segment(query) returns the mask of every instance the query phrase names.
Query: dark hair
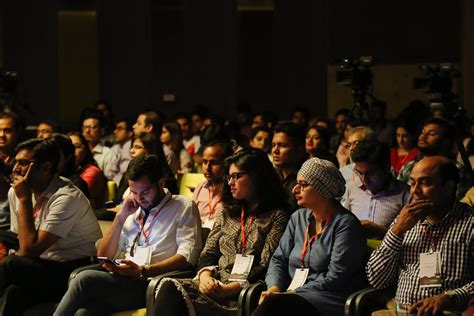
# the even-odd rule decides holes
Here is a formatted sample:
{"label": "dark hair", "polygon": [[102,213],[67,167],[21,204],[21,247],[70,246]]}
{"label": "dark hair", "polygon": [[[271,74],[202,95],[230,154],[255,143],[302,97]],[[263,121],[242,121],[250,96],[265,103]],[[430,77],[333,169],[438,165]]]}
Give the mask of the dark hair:
{"label": "dark hair", "polygon": [[175,120],[181,119],[183,118],[187,120],[189,123],[191,120],[190,115],[186,114],[188,113],[182,112],[180,112],[175,115]]}
{"label": "dark hair", "polygon": [[181,129],[179,124],[173,121],[174,122],[168,122],[163,125],[163,129],[166,129],[169,133],[171,137],[170,136],[171,145],[171,149],[178,157],[182,149],[184,149],[183,140]]}
{"label": "dark hair", "polygon": [[228,142],[218,141],[214,141],[210,143],[206,145],[205,145],[204,149],[209,148],[207,147],[212,147],[216,146],[221,147],[222,151],[221,157],[218,158],[221,160],[223,160],[232,155],[233,155],[234,152],[233,151],[232,144]]}
{"label": "dark hair", "polygon": [[81,161],[79,167],[82,168],[88,165],[93,165],[97,166],[97,164],[90,149],[86,140],[82,134],[78,132],[71,132],[66,135],[68,136],[75,136],[79,138],[84,149],[84,158],[82,162]]}
{"label": "dark hair", "polygon": [[305,139],[305,135],[306,137],[305,131],[303,127],[295,123],[291,122],[284,122],[286,123],[281,123],[275,126],[274,130],[274,134],[279,133],[283,133],[287,135],[291,140],[291,141],[295,147],[302,147],[304,151]]}
{"label": "dark hair", "polygon": [[320,141],[316,150],[316,152],[321,152],[325,153],[329,152],[330,139],[330,135],[329,131],[325,128],[316,125],[316,126],[309,127],[306,132],[306,136],[310,130],[314,129],[318,132]]}
{"label": "dark hair", "polygon": [[140,179],[145,176],[149,179],[151,183],[157,183],[163,176],[162,169],[162,165],[156,155],[145,155],[147,156],[138,157],[131,160],[127,169],[126,174],[126,178],[132,181],[136,181]]}
{"label": "dark hair", "polygon": [[64,169],[61,173],[62,176],[68,177],[72,174],[76,173],[76,168],[74,156],[75,148],[70,138],[63,134],[57,133],[53,133],[51,140],[56,143],[59,149],[63,154],[65,162],[64,165]]}
{"label": "dark hair", "polygon": [[129,132],[133,131],[133,123],[130,119],[129,117],[117,117],[119,118],[115,120],[115,125],[121,122],[125,122],[126,124],[126,131]]}
{"label": "dark hair", "polygon": [[[249,175],[256,191],[255,195],[259,201],[256,209],[257,214],[277,209],[288,209],[285,193],[280,183],[280,180],[266,153],[258,149],[252,148],[246,148],[237,152],[225,160],[225,173],[228,174],[230,166],[233,164]],[[224,181],[222,202],[224,206],[225,211],[234,217],[239,216],[242,206],[248,206],[246,201],[233,199],[228,182]]]}
{"label": "dark hair", "polygon": [[308,120],[310,116],[310,112],[308,108],[303,106],[295,106],[293,109],[292,114],[296,113],[297,112],[303,113],[304,117],[305,115],[305,120]]}
{"label": "dark hair", "polygon": [[347,108],[342,108],[338,110],[337,110],[334,115],[334,117],[336,117],[340,115],[345,115],[343,116],[349,117],[350,113],[350,110]]}
{"label": "dark hair", "polygon": [[375,165],[383,169],[390,169],[390,150],[388,145],[379,142],[375,140],[363,140],[358,143],[353,152],[351,156],[353,162],[364,162]]}
{"label": "dark hair", "polygon": [[46,162],[50,162],[51,164],[50,174],[56,173],[60,158],[59,147],[58,149],[57,143],[51,140],[47,140],[35,138],[24,141],[16,146],[15,152],[17,153],[22,150],[27,150],[32,151],[33,158],[38,166]]}
{"label": "dark hair", "polygon": [[269,111],[261,111],[263,112],[259,112],[253,115],[253,119],[254,118],[257,116],[261,116],[265,126],[268,126],[270,123],[270,127],[273,127],[275,124],[277,120],[276,116],[273,112]]}
{"label": "dark hair", "polygon": [[80,124],[82,124],[87,119],[97,119],[100,128],[104,128],[105,126],[105,121],[103,115],[101,111],[94,108],[95,109],[90,108],[86,108],[87,109],[84,109],[82,115],[81,113]]}
{"label": "dark hair", "polygon": [[13,122],[13,127],[16,133],[18,138],[20,137],[20,134],[23,128],[23,125],[20,119],[15,113],[7,112],[0,112],[0,119],[11,119]]}
{"label": "dark hair", "polygon": [[455,141],[456,137],[456,127],[450,122],[444,119],[435,117],[433,117],[424,121],[423,126],[425,126],[431,124],[438,125],[442,130],[443,137],[449,140],[452,145]]}
{"label": "dark hair", "polygon": [[157,155],[158,149],[158,143],[155,135],[151,133],[146,132],[142,132],[133,137],[132,144],[138,139],[140,140],[147,151],[148,156],[149,155]]}
{"label": "dark hair", "polygon": [[270,137],[271,138],[273,134],[272,130],[268,127],[263,125],[262,126],[258,126],[254,128],[252,128],[251,135],[250,139],[256,138],[255,137],[258,133],[262,131],[268,133]]}
{"label": "dark hair", "polygon": [[152,133],[154,133],[158,137],[161,133],[162,123],[162,119],[160,115],[155,111],[144,111],[146,112],[142,112],[139,114],[145,116],[145,120],[144,121],[146,125],[151,125],[153,126]]}
{"label": "dark hair", "polygon": [[44,124],[50,126],[53,130],[53,132],[58,133],[60,132],[60,127],[58,123],[52,120],[42,120],[44,121],[40,121],[37,125]]}

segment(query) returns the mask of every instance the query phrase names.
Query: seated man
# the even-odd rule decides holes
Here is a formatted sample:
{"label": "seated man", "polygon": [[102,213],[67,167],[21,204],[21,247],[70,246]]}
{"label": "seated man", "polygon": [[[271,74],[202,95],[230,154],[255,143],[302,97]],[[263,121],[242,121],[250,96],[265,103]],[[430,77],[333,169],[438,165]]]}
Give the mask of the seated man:
{"label": "seated man", "polygon": [[352,154],[352,159],[355,164],[354,168],[354,172],[357,176],[348,184],[344,201],[344,207],[351,211],[358,217],[362,224],[368,238],[383,238],[389,226],[399,213],[403,206],[409,202],[410,198],[409,189],[408,185],[401,181],[395,179],[390,172],[391,167],[390,162],[390,151],[388,146],[377,141],[368,141],[364,140],[359,142]]}
{"label": "seated man", "polygon": [[90,257],[96,254],[95,241],[101,237],[99,225],[87,199],[80,190],[68,180],[56,175],[59,158],[59,150],[54,142],[50,140],[33,139],[19,144],[16,150],[12,187],[8,194],[11,213],[11,231],[18,234],[19,246],[15,255],[8,256],[0,264],[0,315],[20,315],[25,308],[36,303],[60,299],[66,290],[69,275],[75,268],[91,263]]}
{"label": "seated man", "polygon": [[202,159],[202,167],[206,180],[195,188],[193,195],[193,200],[197,205],[200,214],[202,227],[212,229],[217,216],[221,213],[223,208],[221,200],[224,177],[224,159],[233,154],[231,144],[216,142],[212,142],[204,148]]}
{"label": "seated man", "polygon": [[403,208],[387,233],[380,247],[372,253],[367,268],[369,282],[376,288],[383,288],[397,285],[396,296],[397,310],[422,315],[438,314],[448,310],[463,310],[467,308],[468,299],[474,292],[474,232],[473,227],[474,217],[472,208],[456,201],[455,196],[459,173],[454,163],[446,158],[440,156],[424,157],[414,167],[410,175],[412,200]]}
{"label": "seated man", "polygon": [[106,315],[114,312],[144,307],[146,303],[147,278],[175,270],[190,268],[196,263],[201,249],[201,228],[198,211],[194,202],[187,197],[171,195],[163,186],[163,180],[160,162],[155,154],[133,159],[130,163],[126,173],[131,193],[124,202],[121,209],[117,214],[110,229],[98,246],[98,256],[111,258],[126,257],[113,264],[104,262],[103,266],[107,271],[86,270],[78,274],[71,284],[56,310],[55,315],[74,315],[77,311],[93,315]]}

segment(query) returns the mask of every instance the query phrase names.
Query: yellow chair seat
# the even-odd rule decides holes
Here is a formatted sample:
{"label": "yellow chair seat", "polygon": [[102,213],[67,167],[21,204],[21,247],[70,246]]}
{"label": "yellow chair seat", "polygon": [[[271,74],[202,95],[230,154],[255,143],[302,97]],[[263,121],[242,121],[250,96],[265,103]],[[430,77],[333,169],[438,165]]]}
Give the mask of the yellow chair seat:
{"label": "yellow chair seat", "polygon": [[143,309],[138,309],[134,310],[124,311],[111,314],[113,316],[146,316],[146,308],[141,308]]}
{"label": "yellow chair seat", "polygon": [[179,194],[182,195],[192,198],[194,190],[197,186],[206,180],[205,176],[203,174],[199,173],[186,173],[182,175],[179,185]]}

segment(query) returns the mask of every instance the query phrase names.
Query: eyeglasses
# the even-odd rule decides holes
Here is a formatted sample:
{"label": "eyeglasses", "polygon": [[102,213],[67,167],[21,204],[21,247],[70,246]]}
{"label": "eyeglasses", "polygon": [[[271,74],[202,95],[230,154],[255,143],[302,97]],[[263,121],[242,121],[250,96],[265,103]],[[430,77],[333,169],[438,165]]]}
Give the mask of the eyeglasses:
{"label": "eyeglasses", "polygon": [[81,129],[85,130],[89,129],[94,130],[99,128],[99,126],[97,125],[85,125],[81,127],[83,128]]}
{"label": "eyeglasses", "polygon": [[17,164],[20,166],[24,167],[29,165],[30,163],[34,162],[34,160],[24,159],[20,159],[16,160],[15,158],[14,163],[14,165]]}
{"label": "eyeglasses", "polygon": [[297,183],[296,181],[295,187],[298,187],[301,192],[303,192],[304,191],[306,187],[310,186],[311,185],[307,182],[303,181],[298,181]]}
{"label": "eyeglasses", "polygon": [[226,175],[225,178],[227,182],[234,181],[238,180],[239,179],[246,174],[248,173],[246,172],[236,172],[238,173],[234,173]]}

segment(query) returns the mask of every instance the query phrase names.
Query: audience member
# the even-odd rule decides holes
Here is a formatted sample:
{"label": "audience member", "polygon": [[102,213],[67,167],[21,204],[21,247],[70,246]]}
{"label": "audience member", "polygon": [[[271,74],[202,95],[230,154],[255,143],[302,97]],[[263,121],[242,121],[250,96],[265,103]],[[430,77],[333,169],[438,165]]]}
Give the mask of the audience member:
{"label": "audience member", "polygon": [[175,176],[192,171],[193,166],[193,162],[192,158],[185,148],[184,149],[183,140],[180,127],[176,122],[168,122],[163,125],[161,134],[160,139],[163,145],[163,150],[167,161],[169,165],[171,170]]}
{"label": "audience member", "polygon": [[224,184],[223,202],[224,210],[217,220],[209,236],[199,259],[197,276],[193,279],[163,279],[158,288],[153,315],[228,315],[237,313],[237,301],[240,291],[248,282],[252,283],[264,277],[270,259],[286,226],[288,219],[283,191],[278,182],[278,177],[264,152],[257,149],[246,148],[226,159],[226,168],[227,180]]}
{"label": "audience member", "polygon": [[54,133],[51,138],[54,143],[56,143],[60,151],[60,160],[57,169],[57,173],[62,177],[69,179],[75,186],[79,188],[84,195],[90,200],[90,194],[89,190],[88,185],[80,176],[78,168],[76,164],[75,153],[75,147],[72,143],[71,139],[67,135],[56,133]]}
{"label": "audience member", "polygon": [[384,143],[390,146],[393,138],[394,130],[393,124],[386,118],[386,110],[387,106],[386,102],[379,100],[374,100],[369,108],[369,127],[375,132],[376,138],[379,142]]}
{"label": "audience member", "polygon": [[275,127],[272,142],[272,160],[277,172],[280,177],[282,186],[287,194],[288,201],[290,208],[290,212],[295,211],[298,207],[295,196],[291,192],[296,182],[296,175],[304,159],[305,141],[305,136],[304,129],[299,125],[291,122],[279,124]]}
{"label": "audience member", "polygon": [[196,263],[201,247],[201,227],[197,208],[192,200],[183,196],[172,195],[163,185],[163,180],[161,166],[157,156],[151,155],[131,160],[127,172],[127,177],[131,193],[117,214],[107,235],[99,242],[97,254],[112,259],[124,256],[119,265],[104,262],[103,267],[106,271],[85,270],[79,273],[69,286],[54,315],[73,315],[77,312],[90,315],[103,315],[115,312],[144,307],[146,298],[146,288],[150,277],[170,271],[189,268]]}
{"label": "audience member", "polygon": [[200,140],[199,134],[194,134],[191,128],[191,121],[189,117],[186,113],[179,113],[176,117],[176,121],[179,125],[181,130],[183,141],[184,148],[187,150],[191,157],[198,152],[201,145]]}
{"label": "audience member", "polygon": [[317,158],[313,158],[306,161],[298,172],[297,182],[293,191],[301,208],[293,214],[277,249],[272,257],[266,277],[267,290],[262,292],[259,305],[252,315],[256,316],[267,315],[290,315],[296,311],[303,315],[342,315],[347,297],[352,293],[366,286],[366,279],[364,269],[366,261],[366,241],[360,224],[356,217],[341,206],[337,200],[345,191],[345,182],[339,171],[331,162]]}
{"label": "audience member", "polygon": [[132,158],[131,157],[130,153],[133,134],[133,130],[131,122],[125,118],[117,119],[114,132],[114,144],[111,149],[113,153],[114,160],[109,164],[109,168],[104,171],[105,176],[109,179],[113,180],[116,184],[118,186],[122,178],[125,173],[129,163]]}
{"label": "audience member", "polygon": [[52,137],[54,133],[58,133],[59,132],[59,128],[58,124],[50,120],[46,120],[40,122],[37,127],[36,133],[36,137],[42,139],[48,139]]}
{"label": "audience member", "polygon": [[[424,157],[441,156],[455,160],[456,132],[456,127],[448,121],[438,118],[430,118],[424,124],[421,133],[418,138],[417,146],[420,152],[420,154],[413,160],[405,164],[400,170],[397,179],[409,183],[411,171],[416,163]],[[460,173],[460,177],[458,184],[457,194],[458,198],[462,198],[470,187],[471,186],[468,173],[470,171],[465,169],[463,165],[457,162],[456,165],[458,168]]]}
{"label": "audience member", "polygon": [[271,150],[271,143],[273,134],[271,129],[265,126],[258,126],[253,128],[252,127],[252,132],[249,144],[251,148],[256,148],[262,150],[268,154]]}
{"label": "audience member", "polygon": [[212,142],[204,148],[202,159],[202,168],[206,181],[205,181],[196,187],[193,193],[193,200],[196,204],[200,213],[202,227],[212,229],[213,226],[216,219],[222,211],[223,207],[222,202],[222,194],[224,179],[224,160],[233,154],[231,144],[220,142]]}
{"label": "audience member", "polygon": [[308,109],[308,108],[301,106],[297,106],[293,108],[292,117],[292,122],[301,126],[305,129],[307,127],[308,121],[310,117],[310,113]]}
{"label": "audience member", "polygon": [[4,163],[8,163],[14,156],[14,151],[17,144],[20,138],[22,129],[21,124],[19,119],[16,115],[12,113],[0,112],[0,158]]}
{"label": "audience member", "polygon": [[259,126],[264,126],[270,129],[274,127],[276,120],[277,122],[275,115],[270,111],[262,111],[264,112],[260,112],[253,115],[252,125],[252,129],[253,129]]}
{"label": "audience member", "polygon": [[107,181],[101,169],[98,168],[97,163],[93,157],[89,147],[84,137],[79,132],[70,132],[68,135],[75,148],[75,162],[81,178],[87,183],[89,189],[91,205],[92,205],[93,209],[100,209],[105,207],[105,203],[107,199]]}
{"label": "audience member", "polygon": [[56,175],[60,154],[56,144],[49,140],[32,139],[19,144],[16,150],[12,187],[9,192],[11,216],[11,231],[18,234],[19,245],[15,255],[8,256],[0,264],[0,315],[22,315],[25,308],[36,303],[59,300],[66,290],[70,273],[77,267],[91,263],[90,258],[96,254],[95,241],[101,237],[99,225],[87,199],[70,181]]}
{"label": "audience member", "polygon": [[456,190],[459,173],[452,161],[440,156],[428,156],[416,163],[410,175],[412,200],[402,210],[387,233],[380,247],[372,253],[367,268],[369,282],[376,288],[396,287],[396,311],[420,315],[439,315],[448,310],[462,311],[467,308],[468,301],[473,292],[474,256],[473,209],[456,201]]}
{"label": "audience member", "polygon": [[101,137],[104,136],[105,131],[104,126],[104,122],[100,112],[87,111],[82,119],[82,135],[87,142],[89,148],[93,155],[94,160],[96,161],[98,166],[100,170],[104,171],[108,169],[110,163],[114,158],[112,153],[109,147],[104,146],[101,142]]}
{"label": "audience member", "polygon": [[355,164],[353,171],[357,176],[347,187],[344,200],[344,207],[355,214],[361,222],[366,234],[368,238],[374,238],[381,239],[387,231],[389,226],[403,207],[410,199],[408,185],[401,181],[395,179],[390,172],[390,154],[388,146],[377,141],[363,140],[358,143],[352,155],[352,159]]}
{"label": "audience member", "polygon": [[390,163],[393,169],[395,176],[397,176],[399,172],[403,165],[415,159],[419,155],[419,151],[416,147],[416,132],[407,122],[401,121],[396,122],[395,130],[396,146],[391,148],[391,159]]}
{"label": "audience member", "polygon": [[338,167],[338,162],[336,156],[332,155],[329,151],[329,147],[330,137],[329,133],[327,129],[319,126],[310,127],[307,131],[306,136],[305,149],[307,154],[309,158],[314,158],[316,157],[322,159],[329,160]]}
{"label": "audience member", "polygon": [[348,121],[350,114],[350,110],[345,108],[343,108],[336,111],[334,116],[335,120],[335,134],[332,135],[330,139],[330,150],[332,153],[336,153],[340,144],[344,137],[344,133],[346,128],[346,124]]}
{"label": "audience member", "polygon": [[99,99],[95,104],[95,109],[101,112],[103,118],[104,126],[104,134],[101,139],[101,143],[107,147],[111,147],[114,143],[114,127],[115,129],[114,114],[110,104],[107,100]]}
{"label": "audience member", "polygon": [[[373,130],[366,126],[358,126],[351,129],[347,132],[347,144],[349,151],[351,157],[358,143],[363,140],[371,140],[375,138]],[[355,179],[355,174],[354,176],[353,170],[355,165],[351,159],[350,163],[340,168],[341,173],[346,181],[346,184],[350,183],[351,181]]]}

